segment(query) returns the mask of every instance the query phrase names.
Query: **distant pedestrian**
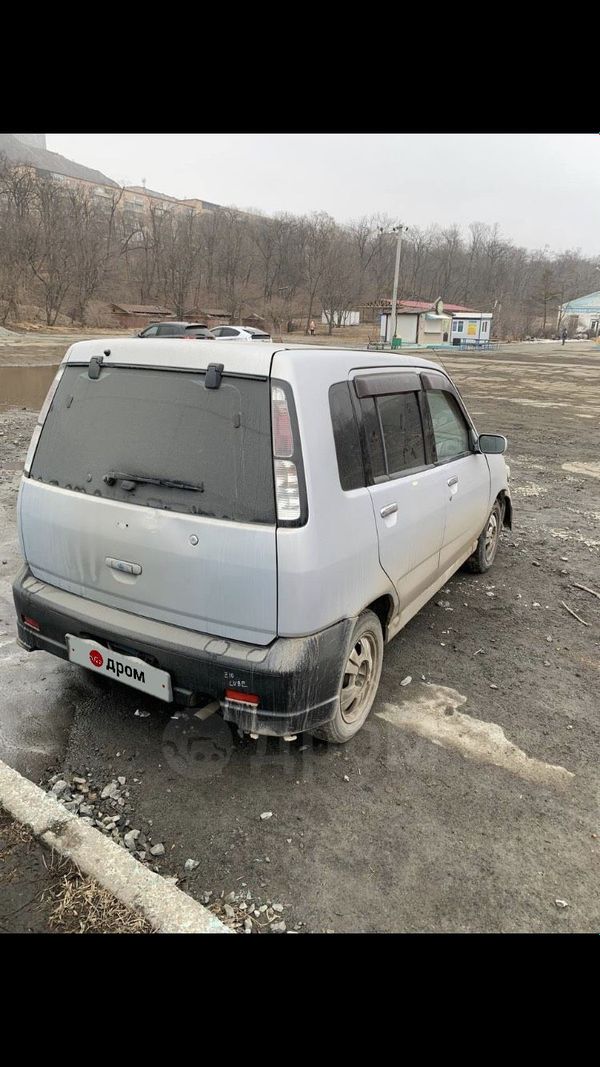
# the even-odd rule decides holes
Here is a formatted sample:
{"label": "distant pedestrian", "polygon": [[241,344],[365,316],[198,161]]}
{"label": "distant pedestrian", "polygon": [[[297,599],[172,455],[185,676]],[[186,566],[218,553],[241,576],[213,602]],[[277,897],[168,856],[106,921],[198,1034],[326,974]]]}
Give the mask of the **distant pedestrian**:
{"label": "distant pedestrian", "polygon": [[562,341],[562,342],[563,347],[567,339],[567,329],[563,328],[561,335]]}
{"label": "distant pedestrian", "polygon": [[311,319],[309,326],[309,331],[311,336],[315,336],[315,325],[314,320]]}

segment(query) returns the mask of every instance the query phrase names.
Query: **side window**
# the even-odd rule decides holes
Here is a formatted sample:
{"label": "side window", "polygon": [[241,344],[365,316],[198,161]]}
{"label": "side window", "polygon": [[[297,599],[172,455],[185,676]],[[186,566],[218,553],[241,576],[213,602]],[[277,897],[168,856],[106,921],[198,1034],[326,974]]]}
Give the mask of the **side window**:
{"label": "side window", "polygon": [[330,386],[329,399],[336,451],[340,483],[344,491],[365,486],[365,476],[358,427],[351,400],[348,382],[341,382]]}
{"label": "side window", "polygon": [[142,332],[144,337],[156,336],[158,331],[158,326],[152,326]]}
{"label": "side window", "polygon": [[178,336],[183,335],[185,331],[185,327],[170,323],[166,323],[158,326],[158,336]]}
{"label": "side window", "polygon": [[444,391],[437,391],[427,390],[427,396],[432,423],[438,461],[445,461],[459,456],[471,451],[468,426],[456,400],[452,394]]}
{"label": "side window", "polygon": [[373,478],[376,479],[386,475],[386,471],[382,437],[380,424],[376,408],[375,398],[369,397],[361,400],[360,404],[362,412],[363,425]]}
{"label": "side window", "polygon": [[404,392],[395,394],[366,398],[361,401],[363,420],[374,478],[383,476],[394,477],[403,472],[426,464],[423,430],[416,392]]}
{"label": "side window", "polygon": [[379,397],[377,403],[383,433],[385,454],[387,463],[387,472],[390,476],[426,464],[422,425],[416,393],[412,392]]}
{"label": "side window", "polygon": [[220,336],[225,337],[237,337],[238,335],[237,330],[227,327],[223,327],[220,332]]}

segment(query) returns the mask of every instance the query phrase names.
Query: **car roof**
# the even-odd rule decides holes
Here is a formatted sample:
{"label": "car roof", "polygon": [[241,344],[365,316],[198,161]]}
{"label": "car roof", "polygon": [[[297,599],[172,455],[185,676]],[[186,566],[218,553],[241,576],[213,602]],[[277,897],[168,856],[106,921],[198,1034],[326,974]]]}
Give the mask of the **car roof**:
{"label": "car roof", "polygon": [[235,324],[221,324],[220,327],[213,327],[216,328],[229,328],[247,331],[248,332],[252,332],[264,333],[268,332],[257,327],[245,325]]}
{"label": "car roof", "polygon": [[[418,355],[410,356],[396,353],[380,353],[356,349],[312,345],[279,343],[262,341],[249,341],[245,343],[222,341],[216,349],[211,346],[182,346],[173,338],[156,338],[151,346],[146,345],[143,338],[109,337],[76,342],[67,349],[63,362],[86,364],[94,357],[104,356],[106,364],[115,363],[170,369],[193,369],[204,370],[210,362],[224,363],[224,372],[269,377],[273,356],[277,353],[296,353],[295,358],[313,362],[335,374],[344,374],[353,368],[414,367],[441,369],[438,365]],[[110,357],[105,355],[106,350],[110,350]]]}

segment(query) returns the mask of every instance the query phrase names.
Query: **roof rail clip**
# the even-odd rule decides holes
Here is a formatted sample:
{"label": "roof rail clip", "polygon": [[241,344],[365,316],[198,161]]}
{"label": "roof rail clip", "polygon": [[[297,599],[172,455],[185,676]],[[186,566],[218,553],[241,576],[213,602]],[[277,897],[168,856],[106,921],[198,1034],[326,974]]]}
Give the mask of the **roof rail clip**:
{"label": "roof rail clip", "polygon": [[224,364],[220,363],[210,363],[207,368],[205,376],[205,388],[210,389],[219,389],[224,368]]}

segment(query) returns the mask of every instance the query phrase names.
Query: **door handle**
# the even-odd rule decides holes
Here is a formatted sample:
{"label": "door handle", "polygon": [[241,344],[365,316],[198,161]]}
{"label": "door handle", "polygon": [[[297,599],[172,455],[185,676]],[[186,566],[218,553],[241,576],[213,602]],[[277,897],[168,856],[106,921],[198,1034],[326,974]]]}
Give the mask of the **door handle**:
{"label": "door handle", "polygon": [[458,475],[456,475],[448,479],[447,484],[448,486],[452,486],[457,484],[459,480]]}
{"label": "door handle", "polygon": [[397,503],[392,503],[380,509],[380,514],[383,519],[384,518],[398,511],[398,507]]}

